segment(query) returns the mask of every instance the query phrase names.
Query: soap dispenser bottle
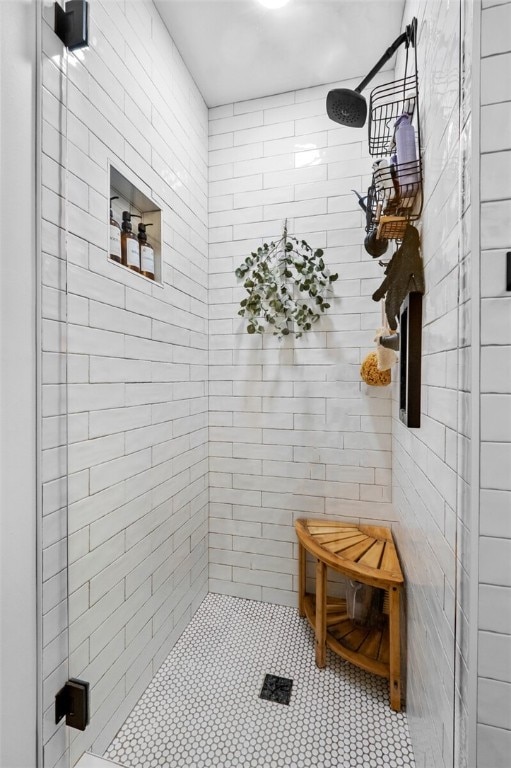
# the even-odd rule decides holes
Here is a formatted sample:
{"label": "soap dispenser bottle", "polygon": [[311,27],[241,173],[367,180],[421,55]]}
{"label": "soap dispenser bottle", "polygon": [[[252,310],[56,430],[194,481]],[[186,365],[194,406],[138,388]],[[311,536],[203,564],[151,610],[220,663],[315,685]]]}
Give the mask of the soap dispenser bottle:
{"label": "soap dispenser bottle", "polygon": [[122,219],[121,248],[122,258],[122,263],[129,268],[140,273],[140,262],[139,245],[137,237],[132,231],[131,217],[137,215],[123,210]]}
{"label": "soap dispenser bottle", "polygon": [[[110,234],[109,258],[117,263],[121,263],[121,229],[119,223],[114,219],[112,207],[110,207]],[[118,199],[118,195],[110,198],[110,206],[113,200]]]}
{"label": "soap dispenser bottle", "polygon": [[138,238],[140,246],[140,270],[143,275],[154,280],[154,250],[148,242],[147,239],[146,227],[153,225],[150,223],[139,223],[138,228]]}

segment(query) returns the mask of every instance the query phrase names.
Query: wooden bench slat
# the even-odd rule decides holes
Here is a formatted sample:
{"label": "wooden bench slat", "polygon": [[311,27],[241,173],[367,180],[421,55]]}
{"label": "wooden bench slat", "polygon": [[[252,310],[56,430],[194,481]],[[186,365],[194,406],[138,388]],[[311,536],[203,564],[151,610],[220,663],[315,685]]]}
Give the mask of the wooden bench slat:
{"label": "wooden bench slat", "polygon": [[339,531],[334,533],[322,534],[315,534],[313,537],[314,541],[320,544],[324,545],[324,544],[342,540],[351,537],[355,535],[360,535],[360,531],[354,530],[356,529],[345,532],[339,533]]}
{"label": "wooden bench slat", "polygon": [[343,598],[336,598],[328,597],[327,608],[326,607],[327,613],[332,613],[341,612],[346,610],[346,600]]}
{"label": "wooden bench slat", "polygon": [[327,627],[331,627],[335,626],[348,619],[348,615],[346,611],[342,612],[328,613],[327,618]]}
{"label": "wooden bench slat", "polygon": [[386,541],[392,541],[392,534],[390,529],[386,527],[382,526],[376,526],[361,524],[359,527],[361,531],[366,533],[374,538],[379,539]]}
{"label": "wooden bench slat", "polygon": [[380,569],[384,571],[395,573],[399,573],[401,572],[399,561],[395,547],[392,541],[388,541],[385,545],[385,549],[382,558]]}
{"label": "wooden bench slat", "polygon": [[330,631],[333,636],[339,639],[341,639],[347,634],[352,631],[353,627],[353,623],[350,619],[346,619],[331,627]]}
{"label": "wooden bench slat", "polygon": [[371,548],[360,558],[358,562],[365,565],[378,569],[380,564],[380,562],[385,545],[385,541],[375,541]]}
{"label": "wooden bench slat", "polygon": [[323,548],[334,554],[338,554],[343,550],[348,548],[355,544],[367,539],[367,537],[363,534],[356,534],[348,538],[326,544],[325,544]]}
{"label": "wooden bench slat", "polygon": [[358,526],[350,525],[344,525],[341,527],[338,525],[331,524],[322,526],[314,525],[309,525],[308,528],[309,532],[314,535],[319,535],[325,533],[330,533],[335,532],[337,533],[341,530],[349,531],[350,530],[359,530]]}
{"label": "wooden bench slat", "polygon": [[354,544],[350,547],[342,551],[342,557],[348,560],[355,562],[368,550],[371,548],[375,541],[374,539],[368,537],[364,537],[364,540],[360,541],[358,544]]}
{"label": "wooden bench slat", "polygon": [[366,656],[377,660],[383,632],[381,630],[373,629],[368,635],[365,641],[360,647],[359,651]]}
{"label": "wooden bench slat", "polygon": [[353,523],[346,523],[334,521],[329,521],[316,519],[312,519],[308,521],[308,528],[312,531],[316,529],[328,528],[337,529],[340,527],[346,528],[351,527],[353,528],[358,527]]}
{"label": "wooden bench slat", "polygon": [[342,644],[351,650],[355,651],[359,651],[361,646],[368,636],[369,630],[363,627],[354,627],[351,632],[345,635],[342,639]]}

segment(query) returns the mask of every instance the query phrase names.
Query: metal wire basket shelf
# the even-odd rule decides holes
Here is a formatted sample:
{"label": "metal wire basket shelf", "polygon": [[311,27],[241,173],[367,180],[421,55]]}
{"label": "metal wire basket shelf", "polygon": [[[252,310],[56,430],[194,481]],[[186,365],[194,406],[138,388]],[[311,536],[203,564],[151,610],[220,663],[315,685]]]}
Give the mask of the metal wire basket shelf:
{"label": "metal wire basket shelf", "polygon": [[422,161],[418,159],[412,162],[399,164],[389,163],[385,166],[377,169],[373,175],[373,179],[368,198],[368,214],[366,224],[366,232],[376,228],[378,239],[402,239],[408,222],[418,220],[422,209]]}
{"label": "metal wire basket shelf", "polygon": [[368,129],[369,137],[369,151],[372,157],[391,154],[394,141],[394,126],[397,119],[405,113],[414,119],[418,126],[418,78],[416,72],[402,78],[376,87],[371,91],[370,100]]}
{"label": "metal wire basket shelf", "polygon": [[[409,222],[417,220],[422,213],[423,201],[423,177],[419,106],[419,95],[417,69],[417,50],[413,36],[413,72],[408,75],[409,53],[409,46],[406,50],[405,73],[403,78],[377,86],[371,93],[369,113],[369,151],[371,156],[380,158],[373,165],[373,179],[368,195],[366,232],[376,229],[378,239],[388,239],[401,240]],[[403,115],[407,115],[414,130],[415,144],[415,157],[413,161],[399,163],[395,138],[396,124]]]}

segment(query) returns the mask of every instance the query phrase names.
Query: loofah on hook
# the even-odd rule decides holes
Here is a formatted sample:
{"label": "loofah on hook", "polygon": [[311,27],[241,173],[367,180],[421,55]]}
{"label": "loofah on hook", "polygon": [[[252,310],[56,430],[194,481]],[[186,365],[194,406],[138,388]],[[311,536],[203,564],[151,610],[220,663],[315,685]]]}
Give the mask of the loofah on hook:
{"label": "loofah on hook", "polygon": [[388,386],[391,382],[391,374],[390,370],[382,371],[378,369],[377,356],[376,352],[369,353],[361,364],[360,373],[362,380],[369,385],[374,386]]}

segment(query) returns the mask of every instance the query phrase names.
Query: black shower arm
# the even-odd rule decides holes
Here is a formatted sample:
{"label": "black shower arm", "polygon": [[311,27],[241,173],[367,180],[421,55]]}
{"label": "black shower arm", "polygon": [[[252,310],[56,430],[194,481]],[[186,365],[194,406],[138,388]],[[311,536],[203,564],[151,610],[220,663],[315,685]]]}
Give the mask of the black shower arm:
{"label": "black shower arm", "polygon": [[354,91],[358,93],[361,93],[369,83],[373,79],[383,66],[394,54],[403,43],[414,45],[417,25],[417,21],[414,17],[411,24],[406,27],[406,31],[402,33],[386,51],[377,63]]}

